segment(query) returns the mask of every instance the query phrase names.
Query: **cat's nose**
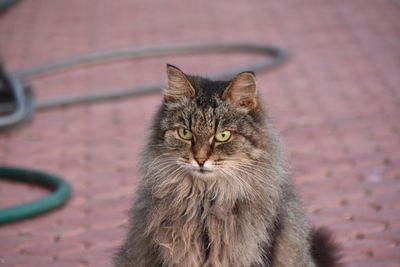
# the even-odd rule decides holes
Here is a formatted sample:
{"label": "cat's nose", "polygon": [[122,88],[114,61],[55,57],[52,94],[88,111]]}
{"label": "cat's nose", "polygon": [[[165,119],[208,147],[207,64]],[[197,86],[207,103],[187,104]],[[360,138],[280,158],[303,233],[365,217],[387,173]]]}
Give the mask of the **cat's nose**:
{"label": "cat's nose", "polygon": [[204,164],[207,159],[205,158],[195,158],[195,159],[200,167],[203,167]]}

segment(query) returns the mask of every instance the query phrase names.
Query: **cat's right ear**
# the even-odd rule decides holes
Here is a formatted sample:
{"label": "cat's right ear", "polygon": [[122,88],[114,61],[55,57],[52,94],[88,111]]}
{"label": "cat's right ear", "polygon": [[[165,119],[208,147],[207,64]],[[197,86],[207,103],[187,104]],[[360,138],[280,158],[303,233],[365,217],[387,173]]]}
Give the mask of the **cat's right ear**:
{"label": "cat's right ear", "polygon": [[185,74],[178,68],[172,65],[167,64],[167,71],[168,83],[167,87],[164,91],[164,98],[166,102],[174,102],[181,101],[185,99],[193,97],[195,95],[195,91],[193,87]]}

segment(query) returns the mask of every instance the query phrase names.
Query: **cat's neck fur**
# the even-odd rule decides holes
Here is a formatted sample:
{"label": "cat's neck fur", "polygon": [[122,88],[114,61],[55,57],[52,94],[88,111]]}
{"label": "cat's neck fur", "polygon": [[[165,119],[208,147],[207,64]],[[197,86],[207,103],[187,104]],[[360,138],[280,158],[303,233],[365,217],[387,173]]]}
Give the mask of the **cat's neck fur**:
{"label": "cat's neck fur", "polygon": [[[278,181],[283,174],[280,169],[270,166],[271,162],[265,162],[264,167],[261,163],[259,168],[255,169],[245,177],[240,177],[248,183],[243,187],[229,180],[234,178],[227,176],[202,179],[185,174],[166,177],[164,173],[152,168],[147,173],[144,186],[152,190],[152,200],[154,204],[154,212],[145,233],[158,243],[162,252],[165,266],[211,266],[215,267],[224,266],[251,266],[256,258],[261,265],[264,259],[260,246],[269,242],[274,236],[265,236],[265,229],[275,227],[279,212],[278,208],[281,194],[279,185],[284,181]],[[264,179],[259,179],[262,173]]]}

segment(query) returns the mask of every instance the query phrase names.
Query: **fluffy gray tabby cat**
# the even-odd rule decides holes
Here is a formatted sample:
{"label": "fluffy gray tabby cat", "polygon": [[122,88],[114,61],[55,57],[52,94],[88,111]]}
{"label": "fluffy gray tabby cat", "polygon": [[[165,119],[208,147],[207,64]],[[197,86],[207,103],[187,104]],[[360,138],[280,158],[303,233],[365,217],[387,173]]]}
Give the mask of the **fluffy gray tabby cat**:
{"label": "fluffy gray tabby cat", "polygon": [[138,191],[132,212],[129,232],[125,242],[113,260],[116,267],[249,267],[270,266],[323,267],[338,266],[334,243],[330,242],[328,233],[322,230],[311,230],[308,224],[291,182],[285,170],[285,164],[280,150],[279,139],[267,116],[258,93],[254,74],[250,72],[240,73],[230,81],[214,81],[185,74],[178,68],[167,65],[168,85],[164,92],[164,100],[155,117],[149,142],[142,159],[142,173],[144,178]]}

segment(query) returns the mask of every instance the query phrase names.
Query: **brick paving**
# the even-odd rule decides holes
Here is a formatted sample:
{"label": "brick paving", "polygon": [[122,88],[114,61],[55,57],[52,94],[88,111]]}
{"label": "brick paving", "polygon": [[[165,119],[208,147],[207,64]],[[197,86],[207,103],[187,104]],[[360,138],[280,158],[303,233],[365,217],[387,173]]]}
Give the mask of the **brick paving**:
{"label": "brick paving", "polygon": [[[345,266],[358,267],[400,266],[400,21],[400,2],[396,0],[342,0],[328,1],[306,0],[193,1],[173,0],[167,2],[151,1],[127,1],[32,0],[22,1],[0,16],[0,53],[10,70],[14,70],[71,56],[108,49],[169,42],[232,41],[270,43],[287,48],[294,54],[292,60],[280,69],[258,75],[259,85],[288,150],[292,176],[299,189],[312,224],[328,226],[334,231],[336,239],[342,246]],[[66,107],[38,112],[31,124],[0,137],[0,164],[26,166],[60,174],[73,184],[74,196],[66,206],[54,212],[32,219],[0,227],[0,266],[110,266],[110,257],[126,232],[127,214],[139,177],[137,159],[145,140],[150,119],[160,101],[160,94],[145,97],[91,105]],[[203,56],[185,56],[121,61],[95,67],[88,67],[32,81],[39,99],[70,93],[91,92],[101,89],[113,90],[163,80],[165,62],[173,63],[192,73],[203,73],[249,62],[254,56],[207,55]],[[45,196],[47,191],[0,180],[0,206],[15,204]]]}

